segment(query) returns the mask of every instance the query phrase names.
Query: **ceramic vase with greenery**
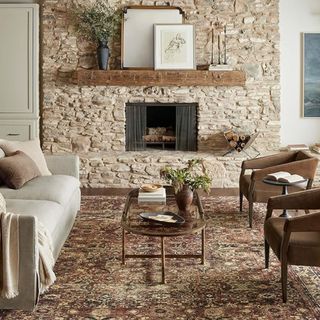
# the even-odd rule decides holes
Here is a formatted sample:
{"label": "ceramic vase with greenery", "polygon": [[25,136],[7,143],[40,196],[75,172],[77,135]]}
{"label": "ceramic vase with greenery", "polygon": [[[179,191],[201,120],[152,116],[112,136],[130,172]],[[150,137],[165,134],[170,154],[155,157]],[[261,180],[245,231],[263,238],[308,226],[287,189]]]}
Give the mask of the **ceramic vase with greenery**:
{"label": "ceramic vase with greenery", "polygon": [[112,8],[107,3],[107,1],[98,0],[92,5],[76,9],[74,13],[74,18],[76,29],[80,35],[90,41],[98,42],[97,54],[99,69],[106,70],[108,65],[109,53],[108,43],[111,38],[119,34],[121,17],[120,11]]}
{"label": "ceramic vase with greenery", "polygon": [[166,167],[160,170],[160,174],[167,182],[171,184],[174,189],[175,194],[178,208],[180,212],[189,212],[193,199],[193,191],[197,189],[202,189],[206,192],[209,192],[210,190],[212,179],[208,175],[203,164],[203,160],[197,159],[189,160],[187,166],[183,168],[175,169],[171,167]]}

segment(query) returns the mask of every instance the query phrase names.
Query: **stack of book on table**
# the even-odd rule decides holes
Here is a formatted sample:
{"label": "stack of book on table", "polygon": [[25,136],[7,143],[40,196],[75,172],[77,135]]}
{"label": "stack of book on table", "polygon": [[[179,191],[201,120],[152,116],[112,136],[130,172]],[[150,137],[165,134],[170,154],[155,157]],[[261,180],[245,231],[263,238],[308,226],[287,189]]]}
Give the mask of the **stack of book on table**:
{"label": "stack of book on table", "polygon": [[318,143],[311,147],[312,150],[317,153],[320,154],[320,144]]}
{"label": "stack of book on table", "polygon": [[289,145],[286,147],[287,151],[308,151],[309,149],[309,147],[305,144],[291,144],[293,145]]}
{"label": "stack of book on table", "polygon": [[297,174],[292,174],[288,172],[283,171],[279,171],[279,172],[272,173],[267,175],[264,179],[274,181],[288,183],[293,183],[304,182],[305,180],[305,178]]}
{"label": "stack of book on table", "polygon": [[166,203],[166,192],[165,188],[162,187],[152,192],[146,192],[142,190],[139,190],[138,201],[138,203],[148,202],[157,203]]}

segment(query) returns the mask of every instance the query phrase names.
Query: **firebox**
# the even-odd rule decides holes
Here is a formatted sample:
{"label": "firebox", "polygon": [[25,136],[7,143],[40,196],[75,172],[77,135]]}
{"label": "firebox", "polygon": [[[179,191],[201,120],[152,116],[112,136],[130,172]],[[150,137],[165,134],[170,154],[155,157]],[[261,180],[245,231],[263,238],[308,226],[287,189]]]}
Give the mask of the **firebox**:
{"label": "firebox", "polygon": [[197,151],[197,103],[126,103],[126,151],[132,151],[149,150],[153,149],[164,150]]}

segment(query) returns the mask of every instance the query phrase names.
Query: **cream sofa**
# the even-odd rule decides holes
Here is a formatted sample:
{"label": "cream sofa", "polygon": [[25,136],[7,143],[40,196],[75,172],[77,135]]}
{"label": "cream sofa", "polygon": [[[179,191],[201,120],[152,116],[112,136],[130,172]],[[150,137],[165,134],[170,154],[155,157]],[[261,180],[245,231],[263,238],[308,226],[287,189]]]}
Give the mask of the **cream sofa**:
{"label": "cream sofa", "polygon": [[16,298],[10,299],[4,299],[0,298],[0,309],[15,309],[32,310],[38,301],[39,295],[39,286],[37,253],[37,233],[35,229],[35,222],[37,218],[47,229],[51,235],[53,243],[55,260],[57,260],[59,253],[71,230],[80,206],[79,160],[77,156],[71,155],[51,155],[46,157],[49,170],[52,172],[52,176],[44,176],[38,177],[28,182],[20,189],[16,190],[10,189],[4,186],[0,186],[0,191],[6,200],[7,207],[7,211],[21,214],[20,220],[19,231],[20,246],[19,251],[20,266],[19,287],[19,294]]}

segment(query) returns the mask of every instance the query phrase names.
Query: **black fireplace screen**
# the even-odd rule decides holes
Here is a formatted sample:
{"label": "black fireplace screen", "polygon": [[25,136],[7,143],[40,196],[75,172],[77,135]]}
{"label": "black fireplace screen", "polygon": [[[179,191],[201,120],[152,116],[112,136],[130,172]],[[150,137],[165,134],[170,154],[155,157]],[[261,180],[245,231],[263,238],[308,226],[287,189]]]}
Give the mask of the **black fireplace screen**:
{"label": "black fireplace screen", "polygon": [[154,149],[170,150],[193,151],[197,151],[197,104],[191,104],[181,103],[177,104],[143,103],[128,103],[126,106],[126,151],[132,151]]}

